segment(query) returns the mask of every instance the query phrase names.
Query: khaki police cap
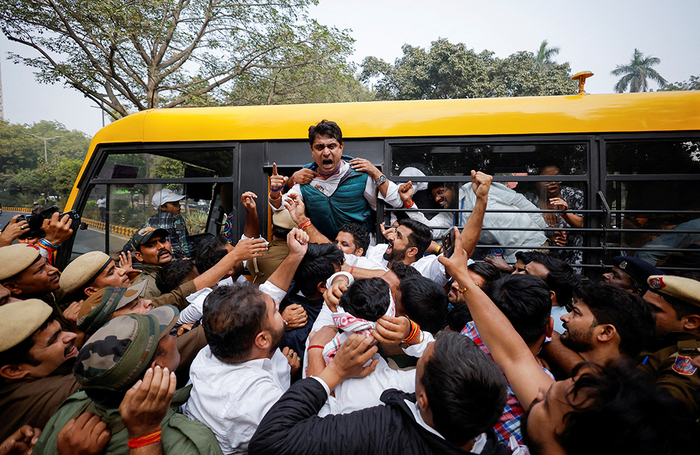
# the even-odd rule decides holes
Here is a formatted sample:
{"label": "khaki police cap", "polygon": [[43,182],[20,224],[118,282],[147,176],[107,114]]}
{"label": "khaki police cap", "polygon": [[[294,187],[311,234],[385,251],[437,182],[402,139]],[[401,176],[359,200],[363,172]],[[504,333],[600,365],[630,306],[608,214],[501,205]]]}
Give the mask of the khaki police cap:
{"label": "khaki police cap", "polygon": [[38,247],[30,244],[16,244],[0,248],[0,280],[5,280],[18,274],[30,267],[37,259],[40,255],[40,251]]}
{"label": "khaki police cap", "polygon": [[66,294],[70,294],[92,282],[109,264],[113,260],[106,254],[99,251],[93,251],[80,256],[70,263],[61,274],[60,283],[61,290]]}
{"label": "khaki police cap", "polygon": [[653,275],[648,278],[648,283],[651,290],[663,296],[666,295],[683,301],[690,304],[700,307],[700,282],[693,279],[669,275]]}
{"label": "khaki police cap", "polygon": [[283,209],[283,210],[273,213],[273,225],[277,226],[281,228],[290,230],[298,226],[292,219],[287,209]]}
{"label": "khaki police cap", "polygon": [[52,308],[44,302],[38,299],[31,299],[27,300],[13,302],[0,306],[0,320],[3,321],[3,329],[0,333],[0,352],[3,352],[17,345],[32,335],[52,314]]}

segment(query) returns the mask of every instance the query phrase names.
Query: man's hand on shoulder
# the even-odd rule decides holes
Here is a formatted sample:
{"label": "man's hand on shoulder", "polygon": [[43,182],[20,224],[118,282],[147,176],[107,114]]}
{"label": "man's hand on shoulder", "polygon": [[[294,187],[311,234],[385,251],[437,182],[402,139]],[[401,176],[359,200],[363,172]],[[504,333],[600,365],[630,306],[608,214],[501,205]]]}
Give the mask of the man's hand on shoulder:
{"label": "man's hand on shoulder", "polygon": [[376,183],[382,174],[382,172],[368,160],[361,158],[355,158],[349,162],[349,163],[354,171],[367,173]]}

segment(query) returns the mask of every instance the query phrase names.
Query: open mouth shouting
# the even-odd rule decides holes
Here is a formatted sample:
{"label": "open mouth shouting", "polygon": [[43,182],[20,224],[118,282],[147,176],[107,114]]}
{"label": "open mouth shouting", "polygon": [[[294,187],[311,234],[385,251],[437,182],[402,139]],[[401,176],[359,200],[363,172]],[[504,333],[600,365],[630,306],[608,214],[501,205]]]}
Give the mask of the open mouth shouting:
{"label": "open mouth shouting", "polygon": [[74,344],[74,340],[71,340],[65,349],[64,352],[65,357],[68,358],[76,357],[78,353],[78,349]]}

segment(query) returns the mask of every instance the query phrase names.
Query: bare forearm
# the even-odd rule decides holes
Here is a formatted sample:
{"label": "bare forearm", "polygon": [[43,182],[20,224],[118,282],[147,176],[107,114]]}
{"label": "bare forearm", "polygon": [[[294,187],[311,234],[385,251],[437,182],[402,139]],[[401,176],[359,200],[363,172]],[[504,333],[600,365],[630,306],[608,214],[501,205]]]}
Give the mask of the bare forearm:
{"label": "bare forearm", "polygon": [[583,225],[583,217],[575,215],[576,214],[566,212],[565,213],[561,213],[562,217],[567,223],[573,227],[577,228],[581,228]]}
{"label": "bare forearm", "polygon": [[249,238],[258,238],[261,232],[259,220],[257,210],[246,210],[246,224],[244,230],[244,235]]}
{"label": "bare forearm", "polygon": [[291,282],[298,267],[304,256],[290,253],[282,262],[268,279],[270,283],[285,291],[289,289]]}
{"label": "bare forearm", "polygon": [[483,223],[487,202],[487,197],[477,197],[474,207],[465,227],[462,231],[461,235],[464,249],[470,258],[472,256],[478,242],[483,224]]}
{"label": "bare forearm", "polygon": [[367,269],[349,266],[347,264],[343,264],[341,268],[342,271],[346,271],[351,273],[355,279],[360,279],[378,277],[384,275],[385,271],[380,269]]}
{"label": "bare forearm", "polygon": [[319,376],[323,371],[326,367],[324,359],[322,354],[323,350],[319,348],[310,348],[307,352],[308,361],[307,368],[307,376]]}
{"label": "bare forearm", "polygon": [[197,290],[200,290],[215,285],[235,264],[241,260],[239,255],[236,250],[230,252],[215,265],[211,268],[193,280]]}
{"label": "bare forearm", "polygon": [[559,333],[555,332],[552,335],[552,340],[544,345],[540,354],[549,364],[554,366],[567,375],[570,376],[573,368],[583,360],[580,355],[564,346],[561,342]]}

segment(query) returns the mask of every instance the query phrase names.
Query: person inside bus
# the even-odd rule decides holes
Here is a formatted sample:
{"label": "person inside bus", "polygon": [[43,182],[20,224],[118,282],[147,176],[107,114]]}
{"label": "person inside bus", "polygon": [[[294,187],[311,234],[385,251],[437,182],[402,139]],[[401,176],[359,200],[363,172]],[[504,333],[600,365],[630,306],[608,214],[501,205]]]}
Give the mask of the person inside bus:
{"label": "person inside bus", "polygon": [[[499,183],[491,183],[487,203],[488,208],[492,210],[506,210],[519,211],[515,213],[486,213],[483,218],[483,227],[488,229],[482,231],[478,242],[509,248],[505,253],[505,259],[510,262],[516,261],[514,255],[517,249],[533,249],[544,244],[547,240],[541,230],[547,227],[541,215],[534,212],[538,209],[520,194]],[[455,184],[432,182],[428,185],[436,203],[446,209],[461,209],[467,212],[442,212],[428,220],[412,198],[414,189],[411,181],[403,184],[399,190],[406,213],[410,218],[432,227],[433,240],[442,238],[452,226],[465,226],[475,208],[477,197],[473,181],[484,173],[472,171],[472,182],[459,187]],[[533,229],[528,231],[495,230],[499,227],[519,227]]]}
{"label": "person inside bus", "polygon": [[[549,232],[550,243],[554,246],[565,247],[579,247],[583,245],[583,237],[581,233],[569,232],[564,228],[583,228],[583,215],[579,213],[573,213],[568,210],[576,211],[584,209],[584,196],[582,190],[565,185],[558,181],[549,182],[535,182],[536,191],[524,193],[526,198],[542,210],[559,210],[561,213],[542,213],[543,217],[549,227],[562,228]],[[572,249],[554,249],[549,253],[573,265],[581,264],[583,260],[583,251]],[[552,165],[547,165],[541,170],[540,175],[545,176],[557,176],[561,174],[559,167]]]}
{"label": "person inside bus", "polygon": [[169,241],[171,245],[172,253],[175,258],[191,257],[190,247],[187,240],[188,234],[185,221],[181,214],[180,201],[185,198],[185,195],[179,195],[170,189],[166,188],[155,193],[152,198],[152,204],[157,213],[149,218],[143,227],[153,227],[159,229],[165,229],[168,233]]}
{"label": "person inside bus", "polygon": [[273,164],[273,173],[270,179],[269,202],[274,212],[284,209],[283,199],[287,202],[289,194],[296,194],[305,201],[310,222],[314,224],[321,233],[329,239],[335,239],[341,225],[350,222],[356,222],[372,233],[372,211],[376,210],[377,198],[383,199],[387,204],[399,208],[401,204],[397,185],[387,179],[385,175],[368,160],[343,155],[344,147],[341,128],[334,122],[324,120],[309,128],[309,139],[313,162],[292,176],[294,184],[286,196],[281,195],[288,177],[278,175],[276,164]]}

